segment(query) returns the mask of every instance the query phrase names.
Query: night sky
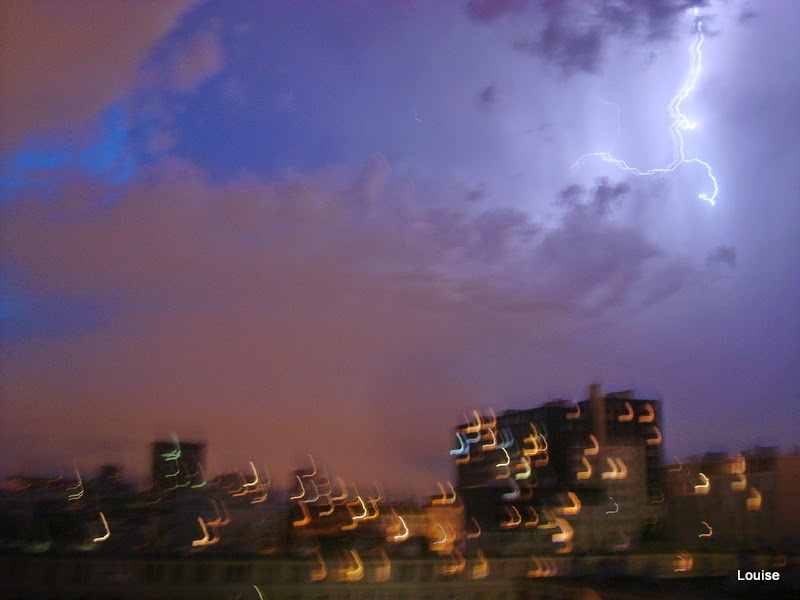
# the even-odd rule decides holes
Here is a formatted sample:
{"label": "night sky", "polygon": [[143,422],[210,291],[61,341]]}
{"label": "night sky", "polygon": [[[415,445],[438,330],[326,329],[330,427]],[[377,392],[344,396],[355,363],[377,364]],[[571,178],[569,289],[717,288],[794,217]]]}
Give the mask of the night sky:
{"label": "night sky", "polygon": [[[148,444],[175,431],[183,439],[207,439],[212,473],[264,463],[281,482],[309,452],[345,477],[434,492],[436,481],[451,478],[452,429],[472,408],[525,408],[558,397],[582,399],[590,382],[664,400],[665,457],[774,444],[789,449],[800,437],[800,234],[799,4],[791,0],[701,3],[696,17],[691,0],[557,2],[553,0],[196,2],[189,0],[4,2],[0,13],[0,205],[2,216],[0,474],[94,467],[102,461],[122,462],[131,476],[146,474]],[[720,187],[715,206],[697,197],[712,188],[702,164],[688,162],[661,176],[636,176],[592,156],[573,168],[584,153],[608,152],[643,170],[671,163],[668,103],[690,74],[689,48],[700,26],[705,37],[698,82],[681,107],[697,126],[684,132],[686,156],[707,160]]]}

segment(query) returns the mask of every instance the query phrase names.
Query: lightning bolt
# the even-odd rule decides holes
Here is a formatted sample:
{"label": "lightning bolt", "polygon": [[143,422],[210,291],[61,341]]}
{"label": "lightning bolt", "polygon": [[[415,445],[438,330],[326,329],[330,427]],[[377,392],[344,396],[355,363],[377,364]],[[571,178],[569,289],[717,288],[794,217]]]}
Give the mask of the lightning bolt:
{"label": "lightning bolt", "polygon": [[693,18],[694,38],[688,49],[690,60],[689,72],[686,83],[677,92],[672,98],[667,108],[672,121],[669,131],[672,141],[673,157],[672,161],[668,166],[649,169],[644,171],[630,165],[622,159],[616,158],[609,152],[597,152],[585,154],[574,164],[572,168],[579,168],[589,157],[598,157],[605,162],[613,164],[622,170],[640,176],[648,176],[672,172],[682,165],[694,163],[704,166],[714,191],[710,195],[706,193],[698,193],[698,198],[707,201],[711,206],[715,205],[719,189],[718,183],[709,163],[699,158],[687,158],[685,154],[685,142],[683,134],[684,130],[693,130],[698,125],[681,112],[681,106],[685,99],[694,91],[702,69],[702,48],[704,37],[702,18],[698,17],[698,9],[694,7],[691,11]]}

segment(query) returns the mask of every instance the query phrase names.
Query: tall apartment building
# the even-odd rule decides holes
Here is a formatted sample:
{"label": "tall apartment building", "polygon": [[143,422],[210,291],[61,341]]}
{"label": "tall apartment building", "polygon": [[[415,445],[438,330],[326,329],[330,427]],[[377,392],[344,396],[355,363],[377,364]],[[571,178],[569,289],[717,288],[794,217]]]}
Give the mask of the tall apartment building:
{"label": "tall apartment building", "polygon": [[774,447],[757,447],[731,457],[721,453],[709,453],[701,458],[665,467],[666,490],[668,511],[666,519],[670,536],[676,542],[687,547],[746,550],[778,549],[793,550],[800,548],[800,513],[797,509],[800,492],[800,454],[782,454]]}
{"label": "tall apartment building", "polygon": [[200,485],[206,480],[205,468],[206,444],[196,442],[182,442],[173,434],[173,439],[169,441],[157,441],[152,444],[152,460],[151,475],[154,488],[161,490],[177,489]]}
{"label": "tall apartment building", "polygon": [[600,385],[590,385],[588,399],[575,403],[557,400],[532,409],[507,411],[498,416],[473,413],[471,420],[455,429],[456,448],[452,451],[457,467],[457,490],[466,507],[466,522],[489,535],[511,533],[518,535],[502,537],[501,545],[508,551],[512,536],[519,539],[520,551],[532,547],[545,551],[566,552],[572,549],[626,549],[640,537],[646,524],[657,518],[664,499],[661,406],[658,400],[637,399],[632,391],[603,394]]}

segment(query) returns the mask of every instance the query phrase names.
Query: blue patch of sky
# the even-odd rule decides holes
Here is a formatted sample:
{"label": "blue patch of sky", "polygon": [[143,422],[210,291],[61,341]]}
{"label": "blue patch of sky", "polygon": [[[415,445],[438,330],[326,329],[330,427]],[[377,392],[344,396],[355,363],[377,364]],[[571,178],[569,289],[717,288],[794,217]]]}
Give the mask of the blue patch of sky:
{"label": "blue patch of sky", "polygon": [[287,170],[314,168],[345,158],[338,150],[340,146],[334,136],[327,135],[322,131],[309,128],[304,119],[295,114],[255,115],[246,115],[241,111],[233,109],[228,101],[222,98],[210,96],[197,101],[192,110],[184,112],[177,120],[178,135],[173,151],[192,160],[207,170],[213,179],[225,179],[242,170],[268,175]]}
{"label": "blue patch of sky", "polygon": [[[193,10],[151,53],[148,66],[162,70],[178,46],[202,30],[213,26],[224,41],[226,69],[211,82],[188,94],[170,91],[161,84],[141,91],[106,110],[81,136],[54,130],[29,141],[14,154],[0,160],[0,202],[10,200],[22,191],[32,191],[55,196],[61,186],[77,174],[89,175],[104,190],[96,205],[101,206],[119,198],[120,189],[139,169],[168,152],[187,158],[208,172],[212,180],[224,180],[242,171],[268,176],[366,159],[378,152],[391,151],[384,139],[356,137],[350,125],[359,119],[365,99],[349,97],[341,82],[357,76],[353,57],[342,59],[331,40],[321,39],[336,11],[319,14],[310,8],[268,5],[258,2],[235,4],[211,1]],[[171,120],[163,124],[161,116],[127,111],[125,107],[150,98]],[[156,150],[149,142],[160,127],[166,124],[175,144]],[[225,92],[225,85],[238,86],[242,97],[237,99]],[[293,99],[286,104],[282,101],[287,95]]]}
{"label": "blue patch of sky", "polygon": [[39,135],[27,142],[12,155],[0,159],[0,201],[9,201],[22,191],[34,191],[45,194],[53,194],[62,185],[77,173],[86,174],[108,186],[121,186],[135,174],[139,162],[129,138],[129,133],[125,111],[120,105],[115,105],[103,113],[96,124],[81,136],[62,131],[55,131]]}
{"label": "blue patch of sky", "polygon": [[367,148],[348,131],[348,120],[353,118],[352,113],[342,120],[342,112],[353,112],[354,102],[341,87],[343,78],[352,77],[351,65],[343,65],[338,57],[326,57],[327,45],[317,35],[328,20],[309,8],[252,2],[234,4],[210,2],[188,15],[181,24],[152,54],[153,64],[163,63],[178,46],[201,30],[213,26],[222,39],[225,58],[225,71],[190,94],[163,92],[159,99],[172,117],[171,129],[176,137],[170,152],[186,158],[203,168],[213,180],[226,180],[242,170],[269,177],[288,171],[312,169],[371,156],[382,148]]}

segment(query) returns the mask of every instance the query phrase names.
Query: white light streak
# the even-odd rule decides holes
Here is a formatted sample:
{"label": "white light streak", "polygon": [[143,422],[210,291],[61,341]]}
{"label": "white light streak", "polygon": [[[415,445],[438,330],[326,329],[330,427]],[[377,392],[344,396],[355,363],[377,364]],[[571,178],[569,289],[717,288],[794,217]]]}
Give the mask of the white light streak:
{"label": "white light streak", "polygon": [[406,540],[409,538],[410,532],[408,527],[404,519],[400,516],[395,514],[396,516],[402,526],[402,531],[391,538],[391,541],[397,542],[401,542]]}
{"label": "white light streak", "polygon": [[75,469],[77,480],[77,482],[75,486],[65,488],[68,490],[77,490],[76,493],[68,495],[68,500],[71,501],[79,500],[84,494],[84,488],[81,475],[78,468],[75,462]]}
{"label": "white light streak", "polygon": [[619,504],[613,499],[614,498],[609,496],[609,499],[614,503],[615,507],[613,510],[606,511],[605,515],[606,514],[617,514],[619,511]]}
{"label": "white light streak", "polygon": [[705,168],[713,190],[710,194],[703,192],[698,194],[698,198],[707,201],[711,206],[715,205],[719,189],[718,182],[709,163],[699,158],[686,158],[683,130],[694,130],[698,124],[690,119],[681,111],[681,106],[685,99],[694,92],[702,69],[702,46],[705,39],[702,20],[698,15],[698,10],[695,6],[691,11],[693,19],[694,38],[688,49],[690,58],[689,74],[685,83],[672,98],[667,107],[672,123],[669,130],[672,141],[673,157],[672,162],[665,167],[660,167],[644,170],[631,166],[625,161],[615,157],[609,152],[596,152],[585,154],[574,164],[572,168],[579,168],[589,157],[596,157],[625,171],[640,176],[649,176],[673,172],[683,164],[698,164]]}
{"label": "white light streak", "polygon": [[705,521],[700,522],[707,528],[707,532],[699,534],[698,537],[702,538],[705,537],[712,537],[713,533],[713,528]]}
{"label": "white light streak", "polygon": [[105,534],[94,538],[93,541],[95,543],[99,543],[107,540],[110,536],[110,530],[106,519],[102,511],[99,515],[105,530]]}

